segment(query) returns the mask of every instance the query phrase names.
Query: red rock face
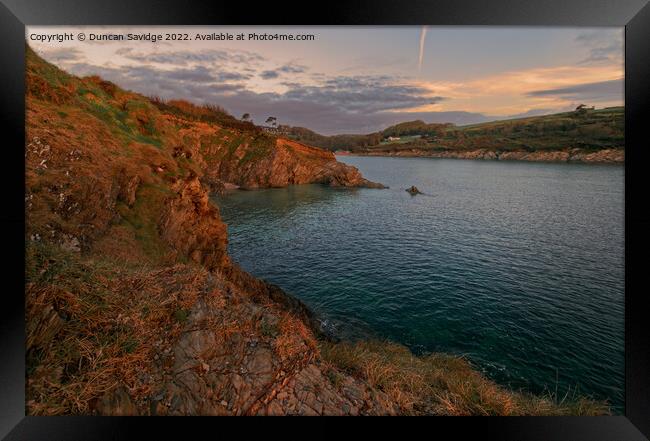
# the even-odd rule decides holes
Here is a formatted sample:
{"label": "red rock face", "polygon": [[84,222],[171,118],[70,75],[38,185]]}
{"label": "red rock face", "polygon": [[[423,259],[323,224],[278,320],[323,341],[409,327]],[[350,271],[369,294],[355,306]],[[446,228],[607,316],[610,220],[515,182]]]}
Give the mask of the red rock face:
{"label": "red rock face", "polygon": [[227,230],[219,215],[218,209],[209,202],[207,191],[201,184],[196,176],[191,178],[178,180],[171,188],[176,192],[168,201],[159,224],[159,230],[162,239],[183,256],[187,257],[211,270],[220,269],[228,265],[229,261],[227,253]]}
{"label": "red rock face", "polygon": [[[296,184],[319,183],[332,186],[353,187],[384,187],[364,179],[356,168],[337,162],[333,153],[284,139],[277,139],[274,146],[263,157],[241,164],[241,158],[247,155],[253,147],[249,144],[243,144],[237,148],[237,154],[227,160],[217,164],[211,164],[206,161],[206,173],[203,177],[205,187],[197,176],[177,180],[172,186],[174,195],[167,200],[159,225],[159,231],[162,239],[177,253],[212,270],[224,270],[230,265],[227,253],[227,233],[226,226],[221,220],[218,209],[209,200],[208,195],[209,191],[219,191],[225,187],[224,183],[234,183],[244,189],[279,187]],[[132,204],[131,188],[137,188],[138,181],[130,182],[124,186],[126,202]]]}
{"label": "red rock face", "polygon": [[332,152],[327,151],[289,140],[278,138],[273,145],[264,156],[256,160],[248,162],[241,161],[255,146],[244,144],[236,149],[236,154],[218,164],[208,166],[205,174],[212,175],[217,174],[222,181],[233,183],[244,189],[253,189],[269,187],[282,187],[298,184],[319,183],[334,186],[383,188],[383,185],[371,182],[362,177],[361,173],[354,167],[338,162]]}

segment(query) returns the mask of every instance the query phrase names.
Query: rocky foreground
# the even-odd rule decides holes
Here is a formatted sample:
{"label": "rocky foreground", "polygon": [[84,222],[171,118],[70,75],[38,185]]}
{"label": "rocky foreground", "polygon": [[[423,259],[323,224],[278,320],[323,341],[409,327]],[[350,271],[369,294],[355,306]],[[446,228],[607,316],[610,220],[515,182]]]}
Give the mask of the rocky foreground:
{"label": "rocky foreground", "polygon": [[609,412],[605,404],[585,399],[559,403],[553,398],[508,391],[485,378],[464,359],[440,354],[416,357],[400,345],[379,342],[336,343],[321,335],[317,318],[301,303],[283,291],[242,271],[227,255],[227,229],[208,193],[235,187],[249,189],[307,183],[351,187],[381,187],[364,179],[356,169],[336,161],[332,153],[280,138],[271,137],[213,107],[199,107],[183,101],[165,102],[126,91],[97,77],[75,78],[44,61],[27,49],[26,242],[26,325],[27,413],[31,415],[87,414],[112,415],[348,415],[439,414],[443,415],[600,414]]}
{"label": "rocky foreground", "polygon": [[[207,273],[201,281],[200,293],[188,312],[187,319],[176,340],[160,342],[160,357],[154,356],[154,363],[141,380],[152,383],[152,394],[133,399],[126,388],[119,388],[101,398],[95,410],[101,414],[116,415],[144,414],[149,415],[322,415],[396,414],[397,408],[387,395],[371,388],[366,382],[343,374],[319,361],[316,341],[297,313],[276,299],[263,297],[267,288],[247,289]],[[338,374],[339,383],[335,385],[329,378]],[[256,295],[258,301],[251,301],[251,294]]]}

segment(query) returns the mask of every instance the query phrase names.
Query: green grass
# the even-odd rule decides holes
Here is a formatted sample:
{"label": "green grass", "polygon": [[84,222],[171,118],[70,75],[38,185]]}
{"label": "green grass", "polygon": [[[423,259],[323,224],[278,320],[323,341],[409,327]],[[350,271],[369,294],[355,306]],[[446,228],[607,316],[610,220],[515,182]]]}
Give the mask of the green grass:
{"label": "green grass", "polygon": [[124,352],[130,354],[134,352],[137,348],[139,344],[137,340],[130,338],[128,339],[122,343],[122,348]]}
{"label": "green grass", "polygon": [[68,74],[57,67],[39,57],[29,46],[26,46],[26,63],[28,67],[34,69],[37,74],[43,78],[53,87],[65,86],[74,81],[74,77]]}
{"label": "green grass", "polygon": [[186,322],[190,314],[190,311],[185,309],[179,309],[174,312],[174,317],[177,322],[182,324]]}
{"label": "green grass", "polygon": [[279,328],[277,324],[275,323],[270,323],[266,320],[262,320],[259,326],[260,326],[260,332],[263,336],[270,337],[275,337],[280,333]]}
{"label": "green grass", "polygon": [[255,161],[266,157],[275,145],[275,138],[265,135],[261,135],[256,137],[251,140],[248,148],[245,154],[240,161],[239,164],[242,165],[252,161]]}
{"label": "green grass", "polygon": [[102,261],[95,264],[92,271],[80,264],[80,259],[78,253],[68,251],[54,244],[38,241],[40,242],[29,242],[26,247],[25,268],[26,283],[46,284],[65,289],[73,288],[79,284],[88,284],[96,282],[96,272],[100,271],[105,273],[116,274],[125,269],[116,266],[112,263]]}
{"label": "green grass", "polygon": [[239,146],[242,145],[245,140],[245,135],[239,135],[237,136],[228,140],[226,147],[228,157],[232,157],[232,156]]}
{"label": "green grass", "polygon": [[[117,137],[126,144],[130,142],[135,142],[152,145],[158,148],[162,148],[162,141],[156,133],[153,114],[149,114],[144,127],[146,133],[142,133],[136,121],[132,116],[131,112],[135,109],[146,109],[155,113],[154,107],[133,100],[126,105],[127,110],[121,109],[111,104],[108,95],[99,87],[91,89],[79,89],[79,101],[82,105],[89,113],[105,123]],[[87,98],[85,93],[90,93],[102,99],[98,102]]]}
{"label": "green grass", "polygon": [[121,223],[128,226],[134,230],[136,239],[142,245],[143,252],[155,262],[162,260],[169,250],[168,246],[161,240],[158,230],[158,225],[157,220],[165,199],[172,194],[168,188],[162,185],[150,184],[145,183],[138,188],[135,202],[131,208],[122,203],[117,204],[117,209],[122,219]]}

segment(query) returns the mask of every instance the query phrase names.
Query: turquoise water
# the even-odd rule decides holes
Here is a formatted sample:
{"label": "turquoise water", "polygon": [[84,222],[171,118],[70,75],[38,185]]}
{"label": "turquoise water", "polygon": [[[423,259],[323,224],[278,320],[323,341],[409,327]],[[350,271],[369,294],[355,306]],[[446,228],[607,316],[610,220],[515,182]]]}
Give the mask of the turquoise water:
{"label": "turquoise water", "polygon": [[[536,392],[579,393],[609,400],[620,413],[623,405],[624,363],[624,170],[622,166],[534,163],[415,158],[338,157],[359,168],[366,178],[389,185],[391,189],[333,189],[316,185],[233,193],[215,199],[228,226],[231,255],[244,269],[279,286],[301,299],[321,316],[330,330],[345,338],[377,336],[403,343],[416,352],[438,351],[466,355],[473,364],[499,383]],[[404,189],[415,184],[425,195],[410,196]]]}

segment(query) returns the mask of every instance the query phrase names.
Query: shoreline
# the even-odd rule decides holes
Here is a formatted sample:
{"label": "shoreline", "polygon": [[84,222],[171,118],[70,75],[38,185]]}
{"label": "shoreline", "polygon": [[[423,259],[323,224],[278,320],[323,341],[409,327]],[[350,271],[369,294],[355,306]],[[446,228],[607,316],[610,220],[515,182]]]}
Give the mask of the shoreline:
{"label": "shoreline", "polygon": [[498,151],[482,149],[455,151],[453,150],[431,151],[411,149],[398,151],[379,151],[375,152],[365,151],[354,151],[339,150],[334,152],[336,156],[360,156],[420,158],[453,159],[476,160],[505,161],[541,162],[554,163],[602,164],[623,165],[625,161],[624,149],[605,149],[597,151],[588,151],[580,149],[566,150],[536,151],[531,152],[523,151]]}

